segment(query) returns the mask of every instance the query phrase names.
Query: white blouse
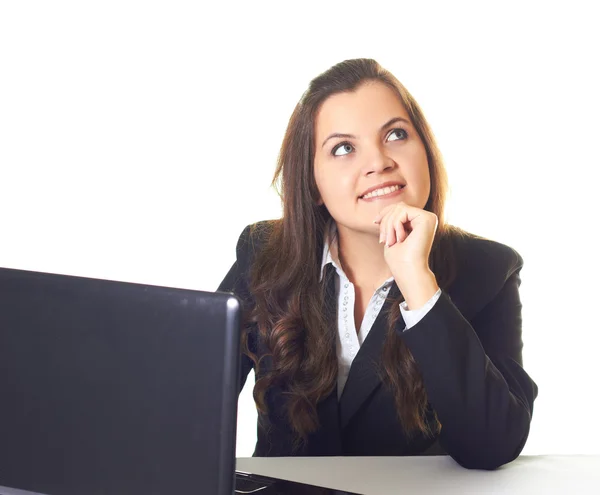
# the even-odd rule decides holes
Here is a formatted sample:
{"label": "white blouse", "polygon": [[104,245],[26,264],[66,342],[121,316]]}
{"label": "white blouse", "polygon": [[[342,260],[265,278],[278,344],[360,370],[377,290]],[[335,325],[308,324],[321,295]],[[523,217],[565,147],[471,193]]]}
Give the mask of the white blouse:
{"label": "white blouse", "polygon": [[[339,260],[335,221],[331,221],[327,235],[325,239],[321,270],[321,280],[326,264],[332,263],[336,271],[336,293],[338,300],[338,333],[337,346],[338,368],[338,400],[341,395],[347,379],[352,362],[369,332],[380,311],[388,292],[394,281],[393,276],[386,280],[380,287],[376,289],[369,303],[360,328],[358,332],[354,318],[355,292],[354,286],[342,270]],[[400,310],[406,325],[405,330],[415,325],[430,311],[441,295],[441,288],[423,307],[416,310],[409,310],[405,302],[400,303]]]}

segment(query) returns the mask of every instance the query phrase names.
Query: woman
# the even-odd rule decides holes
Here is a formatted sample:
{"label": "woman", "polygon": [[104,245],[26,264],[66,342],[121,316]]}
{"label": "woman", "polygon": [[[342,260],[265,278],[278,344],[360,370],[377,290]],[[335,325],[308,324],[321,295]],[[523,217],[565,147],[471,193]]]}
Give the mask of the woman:
{"label": "woman", "polygon": [[518,291],[523,260],[514,249],[446,224],[444,215],[448,179],[434,137],[416,101],[395,77],[371,59],[355,59],[337,64],[313,80],[292,114],[281,149],[273,184],[280,180],[284,218],[260,222],[244,228],[237,245],[237,260],[217,290],[233,292],[242,299],[245,313],[240,391],[251,368],[257,373],[254,395],[259,413],[255,456],[410,455],[447,453],[467,468],[493,469],[518,457],[527,439],[537,386],[522,368],[521,305]]}

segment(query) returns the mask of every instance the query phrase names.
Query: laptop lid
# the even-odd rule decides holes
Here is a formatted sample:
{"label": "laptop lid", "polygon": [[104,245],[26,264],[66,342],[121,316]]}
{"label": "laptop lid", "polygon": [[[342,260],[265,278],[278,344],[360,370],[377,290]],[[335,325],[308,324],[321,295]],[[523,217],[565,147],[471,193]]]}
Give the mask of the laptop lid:
{"label": "laptop lid", "polygon": [[0,486],[53,495],[96,495],[121,494],[136,495],[209,494],[230,495],[233,490],[239,357],[240,302],[234,295],[153,286],[0,268]]}

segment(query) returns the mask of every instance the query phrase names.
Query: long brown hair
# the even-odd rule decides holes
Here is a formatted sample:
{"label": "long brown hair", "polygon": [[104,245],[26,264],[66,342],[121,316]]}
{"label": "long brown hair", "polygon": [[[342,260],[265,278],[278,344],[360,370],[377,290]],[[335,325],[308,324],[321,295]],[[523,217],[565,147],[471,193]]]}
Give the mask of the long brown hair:
{"label": "long brown hair", "polygon": [[[466,232],[445,223],[445,204],[448,187],[447,174],[432,132],[418,104],[402,84],[389,72],[372,59],[353,59],[339,63],[314,79],[293,111],[282,144],[272,185],[277,188],[283,207],[283,218],[270,221],[262,233],[262,249],[256,253],[251,270],[250,291],[255,302],[247,317],[258,329],[258,337],[267,346],[268,354],[258,357],[248,350],[246,332],[242,342],[244,352],[254,360],[257,374],[254,397],[259,412],[267,414],[265,397],[271,387],[279,386],[285,391],[288,422],[301,442],[319,427],[316,405],[333,391],[338,373],[336,350],[336,321],[326,321],[327,307],[333,301],[325,292],[328,282],[327,276],[320,281],[321,257],[327,223],[331,217],[325,206],[316,204],[319,196],[314,176],[314,131],[315,117],[322,103],[333,94],[353,91],[366,81],[380,81],[394,90],[402,102],[426,149],[432,190],[425,209],[438,215],[438,225],[429,261],[441,289],[447,288],[455,276],[455,263],[451,239]],[[439,430],[440,422],[426,420],[427,398],[421,375],[412,354],[397,333],[395,326],[400,316],[399,305],[404,299],[401,293],[390,306],[387,316],[387,334],[382,355],[381,377],[393,394],[399,419],[406,433],[410,435],[418,431],[430,435]],[[271,370],[261,370],[261,360],[268,358],[271,363]]]}

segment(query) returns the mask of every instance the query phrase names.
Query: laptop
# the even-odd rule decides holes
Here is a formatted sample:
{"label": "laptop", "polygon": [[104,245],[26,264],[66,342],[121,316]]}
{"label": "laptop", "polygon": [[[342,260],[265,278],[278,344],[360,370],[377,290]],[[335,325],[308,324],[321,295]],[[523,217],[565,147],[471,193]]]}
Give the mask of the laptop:
{"label": "laptop", "polygon": [[144,495],[203,494],[232,495],[234,486],[236,423],[239,364],[240,301],[230,293],[214,293],[0,268],[0,488],[0,493],[23,493],[19,490],[50,495]]}
{"label": "laptop", "polygon": [[348,493],[249,473],[235,472],[235,454],[237,399],[239,383],[239,344],[241,309],[239,298],[230,293],[196,291],[46,273],[0,268],[0,495],[192,495],[230,495],[239,493],[324,495]]}

